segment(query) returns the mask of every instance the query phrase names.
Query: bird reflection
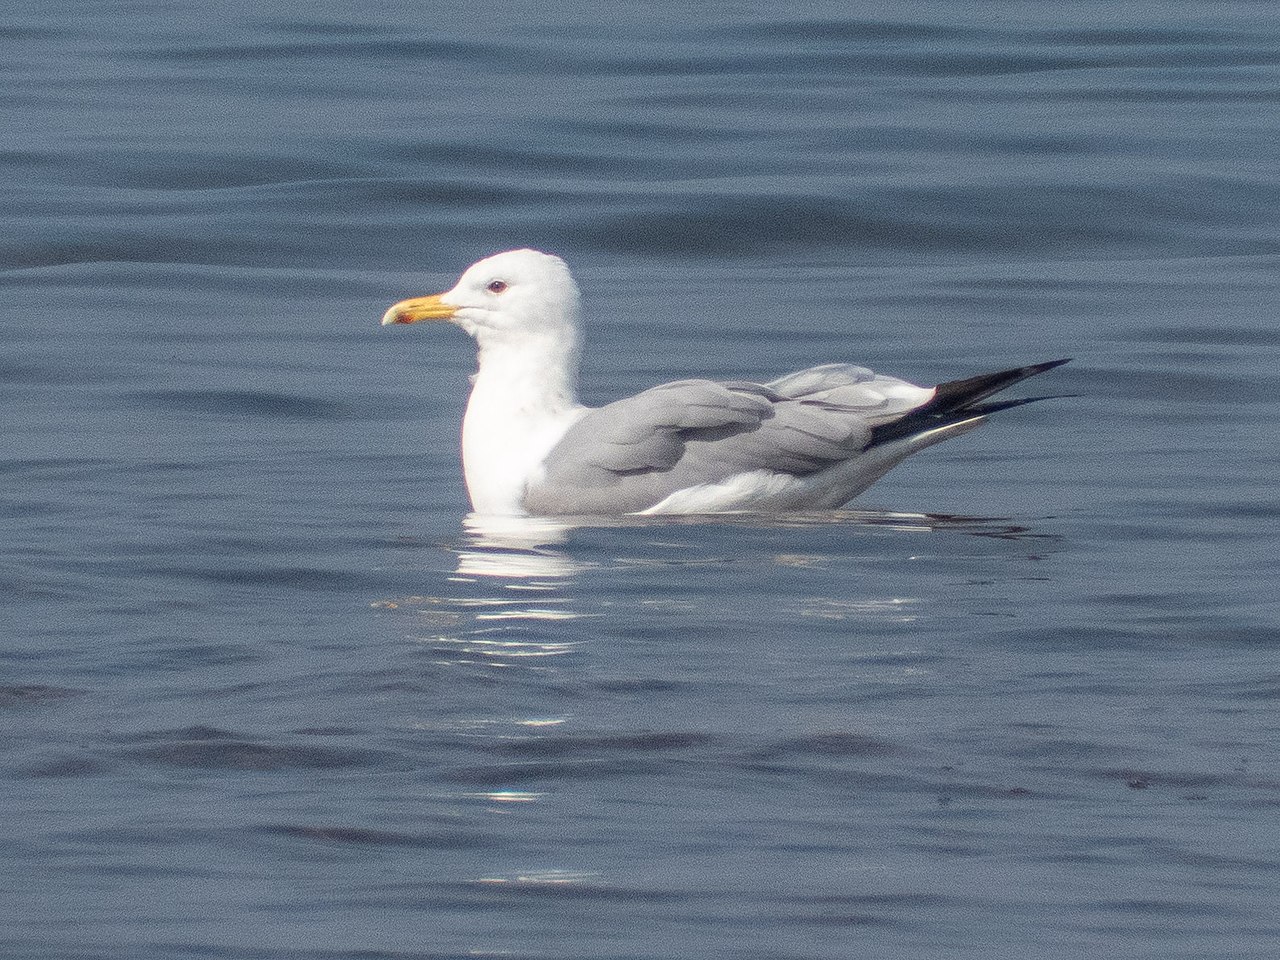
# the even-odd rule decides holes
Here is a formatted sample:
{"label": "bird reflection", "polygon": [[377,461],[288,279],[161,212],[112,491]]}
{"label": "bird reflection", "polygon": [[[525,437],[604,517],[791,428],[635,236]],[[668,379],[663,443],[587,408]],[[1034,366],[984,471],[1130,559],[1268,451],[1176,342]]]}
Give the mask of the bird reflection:
{"label": "bird reflection", "polygon": [[557,547],[565,542],[573,526],[559,521],[513,516],[484,516],[473,514],[464,519],[459,544],[448,547],[456,556],[454,573],[446,578],[451,587],[447,596],[423,598],[424,606],[453,614],[450,629],[417,638],[441,665],[467,665],[504,668],[519,666],[533,669],[572,652],[584,641],[576,634],[551,625],[576,620],[583,615],[573,609],[572,593],[564,588],[587,566]]}
{"label": "bird reflection", "polygon": [[464,544],[457,552],[457,578],[506,578],[511,589],[554,589],[556,582],[574,577],[588,566],[555,547],[565,543],[573,525],[553,519],[521,516],[493,516],[472,513],[463,520]]}
{"label": "bird reflection", "polygon": [[[657,567],[685,571],[700,567],[719,567],[743,557],[725,550],[750,551],[742,538],[690,529],[698,524],[764,531],[746,542],[755,544],[755,562],[793,568],[825,568],[849,562],[841,547],[857,541],[812,539],[803,532],[807,528],[878,528],[912,535],[948,533],[993,539],[1040,541],[1051,538],[1032,527],[1005,519],[882,511],[827,511],[782,517],[745,514],[660,519],[646,517],[557,519],[473,514],[463,519],[461,532],[444,548],[452,556],[451,573],[436,569],[442,591],[381,602],[380,607],[413,611],[412,637],[438,665],[545,670],[594,641],[598,634],[583,621],[615,614],[592,600],[593,591],[578,582],[585,572]],[[848,598],[842,595],[796,605],[796,615],[840,619],[871,616],[913,621],[921,614],[910,596]],[[571,543],[575,529],[632,527],[614,537],[598,529],[582,543]],[[669,609],[692,602],[686,598],[660,596],[644,600],[648,612],[659,602]],[[601,542],[627,545],[628,554],[620,556],[599,548]],[[787,545],[785,552],[772,549],[779,542]]]}
{"label": "bird reflection", "polygon": [[592,566],[559,549],[574,526],[548,519],[470,515],[464,519],[460,536],[443,548],[454,555],[453,573],[438,572],[440,590],[381,601],[374,606],[412,615],[410,637],[438,666],[546,670],[551,662],[575,651],[590,638],[571,623],[591,615],[577,611],[579,597],[570,585],[579,573]]}

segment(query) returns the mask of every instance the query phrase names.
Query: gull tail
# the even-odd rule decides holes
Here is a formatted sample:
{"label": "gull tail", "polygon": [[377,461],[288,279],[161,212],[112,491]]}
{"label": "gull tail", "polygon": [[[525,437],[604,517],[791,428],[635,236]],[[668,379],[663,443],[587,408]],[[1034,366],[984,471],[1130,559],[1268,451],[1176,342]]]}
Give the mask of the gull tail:
{"label": "gull tail", "polygon": [[874,427],[868,448],[926,434],[934,434],[939,440],[954,433],[946,428],[978,421],[989,414],[1040,400],[1056,398],[1050,395],[988,402],[983,401],[1015,384],[1069,362],[1067,358],[939,384],[932,399],[899,419]]}

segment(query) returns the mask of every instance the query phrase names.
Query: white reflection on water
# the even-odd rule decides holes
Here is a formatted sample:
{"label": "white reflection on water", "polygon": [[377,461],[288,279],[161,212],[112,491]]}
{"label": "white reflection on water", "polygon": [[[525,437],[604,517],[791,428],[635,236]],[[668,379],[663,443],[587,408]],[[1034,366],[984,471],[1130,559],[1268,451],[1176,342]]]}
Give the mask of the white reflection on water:
{"label": "white reflection on water", "polygon": [[549,869],[505,876],[489,876],[477,878],[474,882],[480,884],[534,886],[555,886],[584,883],[599,878],[602,874],[592,871],[577,871],[561,869]]}
{"label": "white reflection on water", "polygon": [[905,598],[846,600],[831,598],[816,598],[801,605],[796,611],[797,616],[829,620],[865,620],[873,618],[881,618],[903,623],[915,622],[919,617],[912,609],[920,603],[917,599]]}
{"label": "white reflection on water", "polygon": [[437,666],[473,666],[543,670],[551,660],[572,653],[585,642],[584,637],[546,629],[549,625],[574,621],[588,615],[574,609],[574,595],[563,587],[589,566],[556,547],[565,541],[572,526],[559,521],[537,518],[472,516],[465,517],[461,544],[447,547],[456,557],[453,574],[442,578],[447,591],[436,595],[419,595],[378,604],[381,608],[416,611],[408,640],[424,648]]}
{"label": "white reflection on water", "polygon": [[470,633],[459,636],[440,636],[415,638],[415,642],[426,645],[439,659],[434,661],[442,665],[486,662],[490,666],[513,666],[512,661],[534,658],[544,658],[560,656],[574,651],[580,644],[576,642],[551,642],[539,640],[495,639],[481,637]]}
{"label": "white reflection on water", "polygon": [[500,789],[479,793],[465,793],[460,795],[467,798],[480,799],[494,803],[513,804],[537,802],[547,796],[546,791],[530,791],[511,789]]}
{"label": "white reflection on water", "polygon": [[509,589],[554,590],[556,582],[573,577],[587,566],[553,547],[564,543],[573,527],[569,524],[547,518],[469,515],[462,521],[467,544],[458,551],[456,579],[471,580],[478,578],[506,578],[513,582],[506,585]]}
{"label": "white reflection on water", "polygon": [[[463,522],[460,540],[444,548],[455,556],[451,575],[436,571],[438,593],[383,602],[378,606],[415,612],[409,639],[426,650],[436,665],[545,670],[594,639],[596,634],[567,628],[571,622],[607,615],[609,611],[590,608],[590,594],[575,587],[578,576],[605,564],[618,568],[717,568],[731,562],[764,563],[792,569],[819,568],[852,563],[839,546],[822,552],[802,549],[832,542],[805,536],[805,528],[871,528],[912,539],[942,532],[987,538],[1043,540],[1045,535],[1005,519],[878,511],[844,510],[774,516],[747,514],[667,518],[631,517],[558,519],[469,515]],[[793,617],[832,621],[876,619],[910,624],[928,616],[914,597],[825,596],[797,598],[791,611]],[[605,558],[566,546],[573,531],[582,527],[620,528],[613,541],[617,552]],[[633,602],[645,611],[696,612],[703,603],[698,597],[678,594],[635,598]],[[718,534],[689,536],[689,527],[701,525],[748,527],[767,531],[754,548]]]}

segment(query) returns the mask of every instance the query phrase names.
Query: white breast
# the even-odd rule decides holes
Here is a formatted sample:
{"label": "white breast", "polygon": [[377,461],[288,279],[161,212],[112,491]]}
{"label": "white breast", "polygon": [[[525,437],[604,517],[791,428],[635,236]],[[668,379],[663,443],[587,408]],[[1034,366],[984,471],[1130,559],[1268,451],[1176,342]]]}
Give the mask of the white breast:
{"label": "white breast", "polygon": [[574,422],[586,412],[584,408],[555,412],[534,406],[513,409],[509,393],[486,389],[482,381],[476,380],[463,422],[462,447],[465,480],[474,511],[481,514],[512,515],[525,513],[522,503],[527,484],[541,469],[546,456]]}

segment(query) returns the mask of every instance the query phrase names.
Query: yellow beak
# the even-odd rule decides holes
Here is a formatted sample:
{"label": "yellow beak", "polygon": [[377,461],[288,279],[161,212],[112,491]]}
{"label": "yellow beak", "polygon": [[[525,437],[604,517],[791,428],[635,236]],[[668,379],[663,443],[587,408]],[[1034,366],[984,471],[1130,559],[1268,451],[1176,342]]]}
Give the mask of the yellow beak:
{"label": "yellow beak", "polygon": [[457,308],[441,301],[441,294],[408,299],[396,303],[387,310],[381,321],[381,325],[398,324],[407,324],[427,320],[450,320],[454,315]]}

